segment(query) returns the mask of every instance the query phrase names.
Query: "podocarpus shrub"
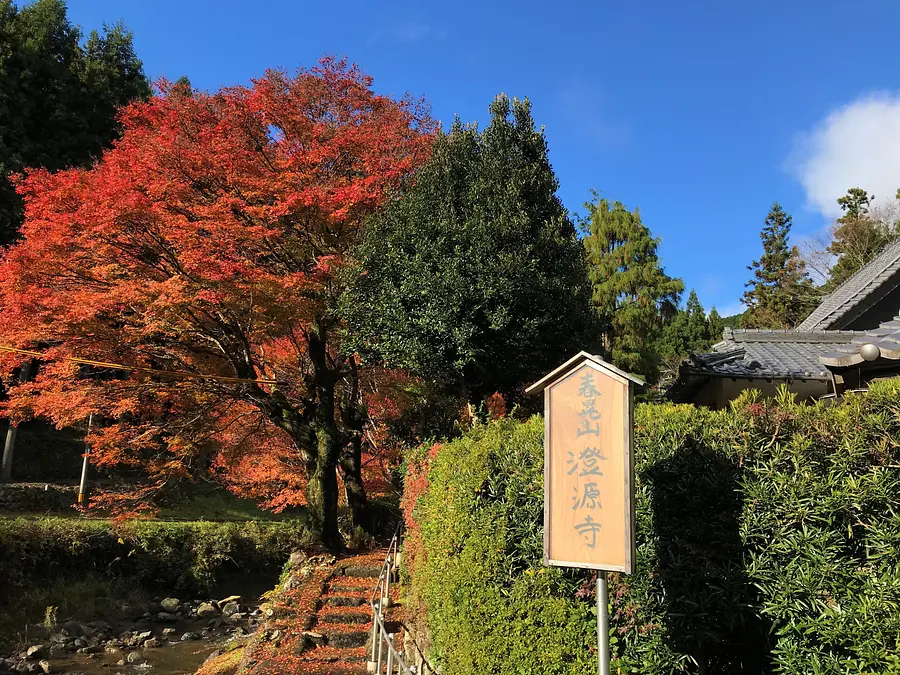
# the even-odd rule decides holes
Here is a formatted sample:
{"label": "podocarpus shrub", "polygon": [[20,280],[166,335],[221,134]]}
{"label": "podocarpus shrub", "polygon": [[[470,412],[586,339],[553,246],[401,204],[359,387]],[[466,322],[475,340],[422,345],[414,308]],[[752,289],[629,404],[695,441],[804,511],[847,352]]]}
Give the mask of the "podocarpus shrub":
{"label": "podocarpus shrub", "polygon": [[[729,410],[717,412],[691,406],[645,404],[636,410],[637,571],[633,576],[611,575],[611,623],[615,672],[654,673],[900,673],[900,383],[890,380],[835,404],[796,405],[787,393],[770,402],[745,393]],[[431,460],[427,488],[411,508],[420,549],[411,573],[413,595],[424,605],[437,659],[447,675],[547,673],[592,673],[596,669],[594,600],[590,574],[542,567],[542,419],[520,423],[504,420],[476,428],[468,436],[444,445]]]}
{"label": "podocarpus shrub", "polygon": [[232,572],[249,573],[280,568],[293,550],[310,543],[311,535],[301,522],[180,522],[134,521],[118,524],[102,521],[75,521],[65,518],[27,519],[0,519],[0,578],[7,589],[70,574],[95,574],[132,578],[150,587],[198,591],[207,590],[221,574]]}

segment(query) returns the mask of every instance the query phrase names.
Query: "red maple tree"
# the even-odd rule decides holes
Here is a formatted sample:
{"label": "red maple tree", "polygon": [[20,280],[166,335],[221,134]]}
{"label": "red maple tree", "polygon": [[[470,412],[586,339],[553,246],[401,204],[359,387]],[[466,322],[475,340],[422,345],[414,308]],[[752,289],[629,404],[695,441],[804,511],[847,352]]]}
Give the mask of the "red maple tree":
{"label": "red maple tree", "polygon": [[[13,417],[43,416],[62,426],[83,422],[91,411],[101,420],[89,437],[94,461],[101,465],[134,464],[146,469],[155,485],[210,465],[247,483],[273,481],[285,491],[269,500],[276,506],[305,500],[327,546],[341,545],[337,522],[339,468],[355,523],[364,523],[366,498],[361,472],[361,455],[367,417],[365,373],[355,357],[341,351],[335,305],[342,289],[340,270],[366,215],[426,159],[436,127],[421,102],[374,94],[370,78],[340,59],[327,58],[293,76],[273,70],[251,84],[208,94],[162,83],[154,99],[127,107],[121,114],[123,136],[90,170],[31,171],[17,182],[28,208],[21,241],[4,254],[0,268],[0,343],[43,350],[37,378],[17,387],[10,379],[7,412]],[[242,382],[80,366],[70,356],[151,369],[240,378]],[[9,374],[23,357],[5,356],[1,363]]]}

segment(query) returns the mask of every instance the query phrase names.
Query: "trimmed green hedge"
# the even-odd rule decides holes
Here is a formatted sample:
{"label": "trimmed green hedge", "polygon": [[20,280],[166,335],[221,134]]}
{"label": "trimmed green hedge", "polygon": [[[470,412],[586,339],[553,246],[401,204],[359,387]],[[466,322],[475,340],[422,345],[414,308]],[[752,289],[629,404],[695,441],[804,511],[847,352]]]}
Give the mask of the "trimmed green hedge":
{"label": "trimmed green hedge", "polygon": [[0,577],[9,590],[58,575],[98,573],[115,577],[133,578],[150,587],[200,591],[208,589],[221,574],[231,572],[251,572],[280,568],[293,551],[310,543],[311,538],[305,526],[297,521],[271,522],[181,522],[135,521],[119,524],[102,521],[82,521],[64,518],[28,519],[0,519]]}
{"label": "trimmed green hedge", "polygon": [[[797,405],[786,393],[774,401],[761,401],[748,392],[726,412],[674,405],[642,404],[636,411],[638,570],[633,576],[610,575],[613,673],[900,673],[900,382],[890,380],[836,404]],[[445,675],[596,673],[594,598],[590,574],[542,567],[542,420],[537,417],[523,424],[506,420],[476,428],[465,437],[444,445],[431,461],[427,487],[408,516],[416,522],[409,540],[413,597],[424,605],[434,644],[434,659],[443,665]],[[426,455],[424,447],[411,458],[414,464]]]}

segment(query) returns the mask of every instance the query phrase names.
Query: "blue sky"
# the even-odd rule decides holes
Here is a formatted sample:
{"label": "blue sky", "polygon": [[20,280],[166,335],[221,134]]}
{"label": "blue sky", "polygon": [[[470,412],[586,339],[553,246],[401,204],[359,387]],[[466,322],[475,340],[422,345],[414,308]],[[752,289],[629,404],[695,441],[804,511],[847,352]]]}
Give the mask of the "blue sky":
{"label": "blue sky", "polygon": [[697,290],[706,309],[735,310],[749,274],[745,266],[760,253],[759,230],[771,203],[777,199],[793,215],[796,241],[820,232],[834,216],[832,203],[846,188],[857,184],[887,198],[900,186],[899,3],[890,1],[762,0],[741,3],[712,0],[585,1],[413,3],[348,0],[338,3],[280,0],[69,0],[71,19],[87,29],[121,19],[134,31],[137,49],[151,78],[188,76],[196,87],[208,90],[247,81],[270,67],[309,66],[325,53],[345,55],[375,78],[375,88],[382,93],[423,95],[445,125],[457,114],[465,121],[486,121],[488,104],[498,92],[531,99],[536,122],[546,127],[552,162],[561,182],[560,195],[569,210],[580,211],[592,188],[641,211],[646,224],[662,239],[660,250],[667,271]]}

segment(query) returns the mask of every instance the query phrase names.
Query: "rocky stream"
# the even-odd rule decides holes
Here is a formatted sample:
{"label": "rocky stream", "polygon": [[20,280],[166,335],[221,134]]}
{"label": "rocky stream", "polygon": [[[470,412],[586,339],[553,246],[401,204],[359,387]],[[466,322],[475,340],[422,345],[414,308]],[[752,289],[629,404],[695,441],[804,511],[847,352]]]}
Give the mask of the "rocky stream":
{"label": "rocky stream", "polygon": [[71,675],[116,675],[143,673],[150,675],[177,675],[194,672],[210,654],[234,640],[240,640],[250,634],[264,617],[257,600],[245,601],[241,596],[234,595],[218,600],[184,600],[169,596],[140,606],[125,606],[116,614],[133,617],[129,622],[92,621],[83,623],[76,620],[69,620],[51,627],[40,624],[29,625],[23,636],[24,649],[0,660],[0,675],[12,675],[20,673],[67,673]]}

